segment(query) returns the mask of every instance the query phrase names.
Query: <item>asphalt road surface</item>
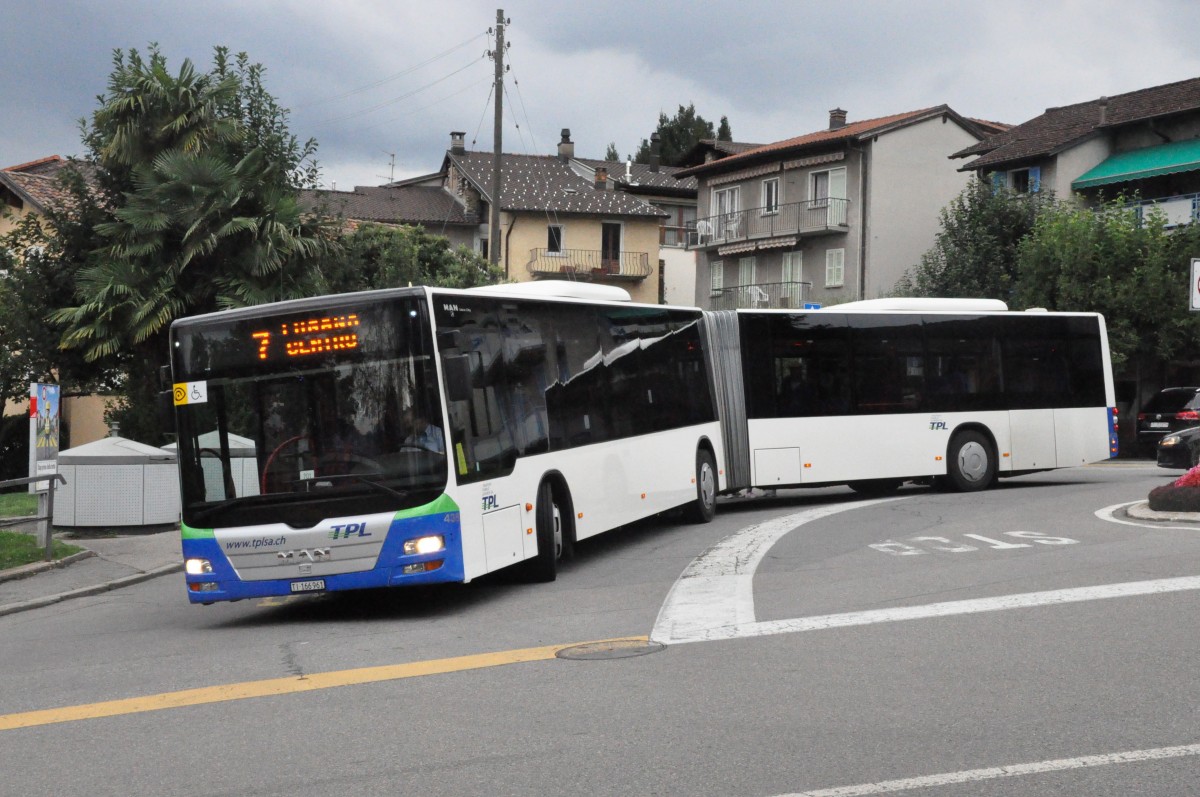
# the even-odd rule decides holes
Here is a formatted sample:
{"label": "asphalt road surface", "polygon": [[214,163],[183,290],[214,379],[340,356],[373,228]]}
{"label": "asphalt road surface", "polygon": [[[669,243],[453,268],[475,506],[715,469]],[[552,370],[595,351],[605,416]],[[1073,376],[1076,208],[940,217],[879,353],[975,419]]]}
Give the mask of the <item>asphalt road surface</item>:
{"label": "asphalt road surface", "polygon": [[963,495],[909,487],[890,500],[865,502],[845,488],[793,492],[721,505],[714,523],[698,526],[663,517],[584,542],[553,584],[527,585],[496,577],[454,587],[267,600],[201,607],[186,604],[181,577],[169,577],[0,619],[0,795],[89,795],[788,795],[1194,795],[1200,788],[1200,622],[1200,526],[1130,520],[1120,510],[1172,475],[1148,465],[1110,464],[1006,480],[987,493]]}

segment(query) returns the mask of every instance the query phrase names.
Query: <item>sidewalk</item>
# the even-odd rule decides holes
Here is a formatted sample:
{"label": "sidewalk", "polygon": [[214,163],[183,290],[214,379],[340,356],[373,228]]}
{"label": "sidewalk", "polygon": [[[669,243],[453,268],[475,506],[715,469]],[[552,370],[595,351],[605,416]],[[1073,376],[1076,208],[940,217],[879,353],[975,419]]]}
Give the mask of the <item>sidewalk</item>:
{"label": "sidewalk", "polygon": [[157,532],[148,531],[116,536],[77,537],[58,537],[64,541],[86,550],[54,562],[41,562],[0,571],[0,616],[37,608],[73,598],[97,594],[182,570],[180,531],[176,528]]}

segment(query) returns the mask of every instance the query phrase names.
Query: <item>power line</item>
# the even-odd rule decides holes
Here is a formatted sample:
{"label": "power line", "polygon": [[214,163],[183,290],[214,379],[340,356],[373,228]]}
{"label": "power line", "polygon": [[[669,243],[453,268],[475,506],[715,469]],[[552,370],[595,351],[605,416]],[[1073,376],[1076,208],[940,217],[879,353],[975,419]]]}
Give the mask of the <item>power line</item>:
{"label": "power line", "polygon": [[437,79],[404,94],[381,103],[336,117],[332,117],[315,123],[317,125],[331,124],[367,114],[409,98],[438,84],[474,66],[480,60],[477,59]]}
{"label": "power line", "polygon": [[392,75],[346,92],[293,107],[292,111],[330,102],[352,96],[369,90],[407,75],[455,52],[473,43],[480,38],[486,37],[487,33],[480,33],[426,60]]}

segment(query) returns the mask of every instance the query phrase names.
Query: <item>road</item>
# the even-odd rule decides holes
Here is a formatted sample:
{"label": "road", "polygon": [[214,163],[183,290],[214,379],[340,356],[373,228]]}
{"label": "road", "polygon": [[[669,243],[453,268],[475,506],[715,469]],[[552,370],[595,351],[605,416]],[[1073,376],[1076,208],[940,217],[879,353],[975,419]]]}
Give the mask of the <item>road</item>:
{"label": "road", "polygon": [[1200,607],[1200,529],[1123,521],[1118,506],[1140,500],[1169,473],[1147,466],[1113,464],[1021,477],[983,494],[961,495],[907,487],[893,500],[865,502],[844,488],[794,492],[721,506],[715,522],[699,527],[661,518],[588,541],[552,585],[527,585],[493,577],[465,586],[192,607],[183,598],[181,578],[161,578],[112,593],[0,618],[0,795],[369,795],[386,794],[793,795],[1194,795],[1200,759],[1197,611]]}

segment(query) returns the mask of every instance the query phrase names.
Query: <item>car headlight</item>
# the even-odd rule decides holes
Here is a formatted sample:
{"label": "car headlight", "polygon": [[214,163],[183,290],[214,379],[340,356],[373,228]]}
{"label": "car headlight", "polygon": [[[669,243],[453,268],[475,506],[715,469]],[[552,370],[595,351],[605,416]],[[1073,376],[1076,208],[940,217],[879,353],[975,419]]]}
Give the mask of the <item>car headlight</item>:
{"label": "car headlight", "polygon": [[1163,447],[1169,447],[1177,445],[1181,442],[1181,438],[1176,435],[1168,435],[1161,440],[1159,445]]}

